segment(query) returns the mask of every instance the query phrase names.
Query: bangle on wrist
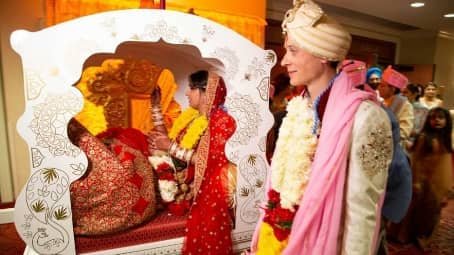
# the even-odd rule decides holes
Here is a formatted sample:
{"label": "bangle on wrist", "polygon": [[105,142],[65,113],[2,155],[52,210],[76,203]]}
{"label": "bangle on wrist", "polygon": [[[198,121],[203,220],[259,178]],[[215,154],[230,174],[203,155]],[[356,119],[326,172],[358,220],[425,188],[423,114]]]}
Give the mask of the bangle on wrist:
{"label": "bangle on wrist", "polygon": [[192,156],[194,151],[192,150],[186,150],[186,152],[184,156],[184,160],[189,164],[191,163],[190,160],[191,162]]}
{"label": "bangle on wrist", "polygon": [[175,142],[171,142],[168,152],[170,155],[175,156],[175,153],[177,148],[177,144]]}
{"label": "bangle on wrist", "polygon": [[163,121],[153,121],[153,123],[154,127],[160,126],[165,124],[164,123]]}
{"label": "bangle on wrist", "polygon": [[159,106],[153,106],[150,108],[153,113],[161,113],[161,107]]}

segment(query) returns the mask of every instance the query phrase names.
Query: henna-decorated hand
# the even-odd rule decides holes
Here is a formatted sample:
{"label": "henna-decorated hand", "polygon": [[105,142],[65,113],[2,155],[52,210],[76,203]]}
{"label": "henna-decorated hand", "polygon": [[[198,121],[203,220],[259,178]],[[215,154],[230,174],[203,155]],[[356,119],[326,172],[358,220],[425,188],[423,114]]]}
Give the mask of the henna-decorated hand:
{"label": "henna-decorated hand", "polygon": [[149,150],[151,154],[153,152],[151,151],[158,150],[166,151],[169,149],[171,141],[170,140],[167,135],[161,132],[152,131],[150,132],[149,132],[147,140],[149,144]]}

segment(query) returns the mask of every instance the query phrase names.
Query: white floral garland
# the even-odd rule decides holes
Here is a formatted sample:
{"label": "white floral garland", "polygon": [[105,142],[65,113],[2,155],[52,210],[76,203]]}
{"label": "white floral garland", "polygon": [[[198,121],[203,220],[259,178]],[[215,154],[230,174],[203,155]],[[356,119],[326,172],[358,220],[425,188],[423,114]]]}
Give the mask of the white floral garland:
{"label": "white floral garland", "polygon": [[271,188],[280,193],[281,203],[282,207],[293,211],[295,205],[299,204],[304,192],[310,176],[312,161],[315,153],[317,142],[317,136],[311,133],[314,115],[308,98],[303,98],[302,95],[294,98],[288,103],[287,112],[279,131],[279,136],[276,147],[271,166]]}
{"label": "white floral garland", "polygon": [[[176,181],[172,180],[173,181],[167,180],[158,180],[158,182],[160,194],[164,202],[171,202],[175,200],[175,197],[178,192],[178,185]],[[148,157],[148,159],[154,170],[158,169],[160,165],[164,163],[168,165],[175,171],[175,167],[170,157],[166,155],[155,155]]]}
{"label": "white floral garland", "polygon": [[171,202],[175,200],[175,195],[177,194],[178,190],[178,186],[176,182],[174,181],[162,180],[158,180],[159,188],[161,196],[164,202]]}

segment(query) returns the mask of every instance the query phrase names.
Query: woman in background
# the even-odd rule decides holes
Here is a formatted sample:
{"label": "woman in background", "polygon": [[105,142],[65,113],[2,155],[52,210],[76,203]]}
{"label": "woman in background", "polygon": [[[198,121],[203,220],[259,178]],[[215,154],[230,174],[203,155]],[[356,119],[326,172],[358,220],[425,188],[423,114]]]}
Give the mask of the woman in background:
{"label": "woman in background", "polygon": [[416,137],[421,131],[424,125],[429,109],[421,104],[419,100],[420,98],[420,92],[418,84],[408,84],[406,88],[403,89],[402,93],[409,101],[413,105],[414,119],[414,125],[413,129],[410,134],[410,139],[406,147],[411,147],[413,144]]}
{"label": "woman in background", "polygon": [[443,106],[443,102],[441,99],[437,98],[438,90],[438,85],[434,83],[430,82],[431,83],[428,83],[424,90],[424,96],[420,99],[420,103],[425,107],[429,109],[431,109],[437,107],[441,107]]}

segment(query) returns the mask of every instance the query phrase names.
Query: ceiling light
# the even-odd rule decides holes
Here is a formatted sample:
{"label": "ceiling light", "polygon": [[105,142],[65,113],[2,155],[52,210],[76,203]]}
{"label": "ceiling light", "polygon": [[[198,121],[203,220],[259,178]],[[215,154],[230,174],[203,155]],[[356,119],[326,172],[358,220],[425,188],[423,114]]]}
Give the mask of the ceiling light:
{"label": "ceiling light", "polygon": [[413,1],[410,5],[411,7],[416,8],[422,7],[426,4],[424,2],[420,2],[416,1],[414,3]]}
{"label": "ceiling light", "polygon": [[447,18],[454,18],[454,13],[447,13],[449,14],[445,14],[444,17]]}

